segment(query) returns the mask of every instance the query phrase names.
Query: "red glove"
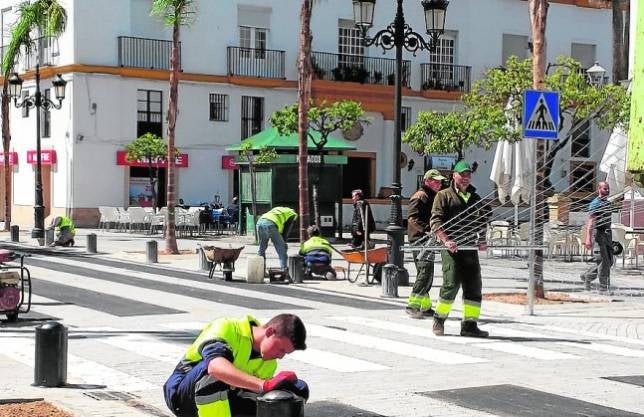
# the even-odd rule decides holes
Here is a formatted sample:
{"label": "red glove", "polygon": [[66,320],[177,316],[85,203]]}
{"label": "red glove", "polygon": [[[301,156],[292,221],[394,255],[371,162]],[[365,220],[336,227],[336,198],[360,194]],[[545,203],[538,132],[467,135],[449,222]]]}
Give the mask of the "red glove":
{"label": "red glove", "polygon": [[278,389],[282,386],[287,383],[293,383],[298,379],[295,373],[291,371],[282,371],[272,378],[264,381],[263,386],[263,392],[268,392],[273,390]]}

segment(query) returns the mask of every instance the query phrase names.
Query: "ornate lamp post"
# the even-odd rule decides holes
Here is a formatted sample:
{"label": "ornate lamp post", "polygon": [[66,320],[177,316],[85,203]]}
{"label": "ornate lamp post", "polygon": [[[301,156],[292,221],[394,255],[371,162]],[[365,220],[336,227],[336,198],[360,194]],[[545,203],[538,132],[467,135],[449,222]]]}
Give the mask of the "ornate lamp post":
{"label": "ornate lamp post", "polygon": [[35,185],[34,224],[31,236],[39,240],[42,245],[44,241],[44,214],[41,165],[41,108],[48,110],[51,108],[60,109],[65,96],[66,81],[58,73],[52,82],[58,103],[42,96],[40,88],[40,78],[39,65],[35,66],[35,81],[36,89],[34,95],[24,97],[19,103],[18,100],[21,95],[23,81],[17,73],[13,73],[8,80],[10,92],[10,96],[14,99],[14,105],[18,108],[36,108],[36,162]]}
{"label": "ornate lamp post", "polygon": [[408,283],[408,274],[403,265],[403,255],[400,249],[404,239],[404,230],[402,222],[400,164],[401,144],[401,131],[402,71],[403,63],[402,56],[403,48],[415,54],[420,50],[434,51],[444,30],[446,11],[449,2],[445,0],[422,0],[421,4],[424,10],[426,31],[429,36],[429,41],[425,41],[422,35],[412,30],[405,22],[403,11],[403,0],[397,0],[397,11],[393,22],[385,29],[379,31],[372,37],[367,37],[367,32],[372,26],[374,12],[376,0],[352,0],[355,25],[361,29],[364,46],[378,45],[383,49],[383,53],[387,50],[395,48],[396,53],[395,62],[395,76],[394,133],[393,173],[390,222],[386,230],[389,238],[389,251],[388,260],[382,280],[383,297],[397,297],[397,289],[398,283]]}

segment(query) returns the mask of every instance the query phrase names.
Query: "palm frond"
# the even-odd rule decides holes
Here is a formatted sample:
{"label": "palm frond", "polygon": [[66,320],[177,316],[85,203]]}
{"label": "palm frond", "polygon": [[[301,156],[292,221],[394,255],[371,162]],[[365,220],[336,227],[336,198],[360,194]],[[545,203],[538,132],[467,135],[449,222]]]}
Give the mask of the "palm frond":
{"label": "palm frond", "polygon": [[195,0],[153,0],[150,14],[159,18],[168,26],[183,25],[188,25],[193,22],[196,12]]}

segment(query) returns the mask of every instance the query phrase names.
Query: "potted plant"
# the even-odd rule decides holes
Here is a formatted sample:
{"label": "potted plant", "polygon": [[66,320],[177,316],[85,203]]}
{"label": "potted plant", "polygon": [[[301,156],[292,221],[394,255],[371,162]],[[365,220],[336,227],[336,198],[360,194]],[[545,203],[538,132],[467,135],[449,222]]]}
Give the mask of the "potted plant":
{"label": "potted plant", "polygon": [[364,84],[369,76],[369,71],[367,71],[364,67],[360,66],[355,66],[354,69],[354,81],[359,83]]}
{"label": "potted plant", "polygon": [[326,70],[325,70],[318,65],[314,60],[312,64],[314,77],[316,79],[324,79],[324,78],[326,74]]}
{"label": "potted plant", "polygon": [[379,84],[382,82],[383,76],[382,72],[378,71],[374,71],[373,76],[374,84]]}
{"label": "potted plant", "polygon": [[390,85],[394,85],[395,83],[395,73],[392,73],[387,76],[387,84]]}
{"label": "potted plant", "polygon": [[344,81],[344,72],[343,67],[336,67],[331,71],[333,76],[333,79],[336,81]]}

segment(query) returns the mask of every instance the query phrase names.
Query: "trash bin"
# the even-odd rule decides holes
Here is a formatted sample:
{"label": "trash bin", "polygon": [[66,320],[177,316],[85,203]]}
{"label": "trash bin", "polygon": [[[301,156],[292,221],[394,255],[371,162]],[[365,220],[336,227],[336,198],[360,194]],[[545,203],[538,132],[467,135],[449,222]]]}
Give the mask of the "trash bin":
{"label": "trash bin", "polygon": [[257,398],[257,410],[256,417],[304,417],[304,399],[288,391],[275,390],[267,393]]}
{"label": "trash bin", "polygon": [[291,280],[295,283],[299,283],[303,282],[304,276],[304,257],[299,255],[291,256],[290,255],[288,264],[289,268],[289,272],[291,277]]}
{"label": "trash bin", "polygon": [[60,323],[52,321],[44,324],[36,328],[35,337],[35,356],[34,379],[34,385],[38,386],[53,387],[58,387],[66,384],[67,372],[67,363],[68,335],[67,328]]}

